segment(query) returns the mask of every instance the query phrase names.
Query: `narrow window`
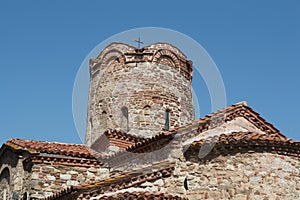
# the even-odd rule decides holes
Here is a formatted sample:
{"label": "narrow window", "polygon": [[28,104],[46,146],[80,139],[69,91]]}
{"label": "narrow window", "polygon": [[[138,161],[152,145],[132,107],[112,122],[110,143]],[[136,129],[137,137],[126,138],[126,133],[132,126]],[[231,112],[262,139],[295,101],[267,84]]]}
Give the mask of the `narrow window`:
{"label": "narrow window", "polygon": [[149,116],[150,114],[151,107],[148,105],[146,105],[143,109],[144,116]]}
{"label": "narrow window", "polygon": [[[101,128],[103,132],[107,129],[107,112],[106,111],[102,111],[102,113],[101,113],[99,122],[100,124],[100,128]],[[93,124],[91,124],[91,127],[93,127]]]}
{"label": "narrow window", "polygon": [[121,127],[122,131],[127,132],[128,132],[129,127],[128,112],[128,108],[125,106],[124,105],[121,109],[122,114],[121,121]]}
{"label": "narrow window", "polygon": [[10,177],[10,173],[8,168],[6,168],[8,167],[4,168],[0,175],[0,184],[2,187],[3,189],[4,187],[3,194],[3,198],[4,200],[8,200],[9,198],[8,199],[9,191]]}
{"label": "narrow window", "polygon": [[170,128],[170,111],[168,108],[165,112],[165,130],[169,130]]}
{"label": "narrow window", "polygon": [[188,181],[187,177],[185,177],[184,182],[184,187],[186,190],[190,189],[188,187]]}

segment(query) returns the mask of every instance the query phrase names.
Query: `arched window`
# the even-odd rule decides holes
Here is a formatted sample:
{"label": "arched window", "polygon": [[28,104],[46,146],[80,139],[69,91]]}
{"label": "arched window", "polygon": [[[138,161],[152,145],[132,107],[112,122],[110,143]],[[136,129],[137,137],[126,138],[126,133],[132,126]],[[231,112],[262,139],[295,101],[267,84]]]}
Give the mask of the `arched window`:
{"label": "arched window", "polygon": [[101,112],[99,123],[100,123],[100,127],[104,132],[107,128],[107,112],[106,111],[102,111],[102,114]]}
{"label": "arched window", "polygon": [[150,115],[151,107],[149,105],[145,105],[147,106],[144,106],[143,111],[144,116],[149,116]]}
{"label": "arched window", "polygon": [[3,200],[8,200],[10,191],[9,192],[10,176],[9,170],[8,168],[4,168],[0,175],[0,188],[2,188],[2,190],[0,192],[0,198],[5,199]]}
{"label": "arched window", "polygon": [[170,128],[170,109],[166,109],[165,114],[165,130],[169,130]]}
{"label": "arched window", "polygon": [[128,112],[128,108],[125,106],[124,105],[121,109],[121,130],[124,132],[128,132],[129,127]]}

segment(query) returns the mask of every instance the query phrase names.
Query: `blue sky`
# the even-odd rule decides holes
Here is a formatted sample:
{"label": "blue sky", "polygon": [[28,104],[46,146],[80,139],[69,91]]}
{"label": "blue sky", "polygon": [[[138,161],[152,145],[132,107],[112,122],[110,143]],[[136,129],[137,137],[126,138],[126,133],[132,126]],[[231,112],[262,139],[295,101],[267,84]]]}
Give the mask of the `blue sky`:
{"label": "blue sky", "polygon": [[[228,105],[244,100],[263,117],[274,125],[290,138],[300,140],[299,106],[300,98],[299,90],[300,82],[300,3],[296,1],[211,1],[151,1],[143,3],[142,1],[57,1],[0,1],[0,144],[11,138],[20,138],[77,143],[81,143],[73,121],[72,110],[72,91],[76,74],[83,60],[92,49],[102,41],[115,34],[130,29],[142,27],[160,27],[172,29],[188,35],[202,45],[210,55],[218,67],[225,85]],[[200,77],[196,86],[199,90],[201,116],[211,112],[208,91]]]}

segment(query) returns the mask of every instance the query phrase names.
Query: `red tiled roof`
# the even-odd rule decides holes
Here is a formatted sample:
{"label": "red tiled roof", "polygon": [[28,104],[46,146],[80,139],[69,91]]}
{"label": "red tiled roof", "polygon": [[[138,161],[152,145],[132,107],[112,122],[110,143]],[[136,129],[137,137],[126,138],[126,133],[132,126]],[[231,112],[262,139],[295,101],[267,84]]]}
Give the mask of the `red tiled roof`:
{"label": "red tiled roof", "polygon": [[268,152],[287,155],[292,156],[300,157],[300,142],[285,138],[280,134],[276,133],[272,134],[261,134],[253,132],[233,132],[230,134],[222,134],[219,136],[214,136],[203,139],[193,142],[189,148],[184,154],[188,157],[197,153],[202,146],[207,145],[214,145],[210,153],[205,159],[210,159],[210,156],[217,156],[221,154],[232,154],[240,152],[256,151],[257,152]]}
{"label": "red tiled roof", "polygon": [[[79,190],[75,188],[77,187],[71,186],[65,189],[61,189],[63,190],[59,191],[48,197],[44,198],[44,200],[56,200],[60,199],[61,200],[61,199],[68,200],[72,200],[76,199],[78,195],[75,193]],[[64,197],[66,198],[61,198]]]}
{"label": "red tiled roof", "polygon": [[53,142],[49,142],[30,140],[14,139],[10,139],[4,144],[16,150],[22,150],[27,151],[31,153],[38,153],[53,154],[69,156],[73,157],[94,158],[96,157],[94,156],[101,156],[96,152],[85,145],[81,144],[72,144]]}
{"label": "red tiled roof", "polygon": [[[259,114],[243,103],[239,103],[224,109],[208,115],[182,127],[175,128],[169,131],[161,132],[154,137],[142,140],[124,149],[109,157],[109,163],[115,165],[119,162],[123,162],[124,161],[123,157],[128,160],[130,156],[132,157],[136,156],[133,154],[127,155],[126,152],[133,152],[138,153],[147,151],[147,149],[160,148],[167,144],[172,139],[175,137],[180,140],[185,140],[193,137],[196,135],[191,135],[196,132],[198,135],[207,130],[214,127],[218,126],[227,121],[230,121],[238,117],[243,117],[258,128],[266,133],[266,135],[276,135],[284,140],[286,137],[281,133],[271,124],[262,118],[261,118]],[[125,133],[124,136],[121,140],[127,139]],[[162,142],[158,143],[159,140],[166,140],[166,142]]]}
{"label": "red tiled roof", "polygon": [[94,199],[101,200],[110,200],[114,199],[123,200],[129,200],[138,199],[149,200],[147,199],[156,200],[161,200],[165,199],[170,200],[188,200],[187,198],[181,197],[177,195],[173,195],[164,193],[159,193],[141,192],[122,192],[124,193],[119,193],[112,195],[108,196],[104,196],[97,198],[97,197]]}
{"label": "red tiled roof", "polygon": [[2,145],[0,153],[6,149],[11,149],[17,153],[22,153],[27,152],[25,160],[26,162],[41,163],[50,163],[55,165],[78,166],[84,167],[97,166],[101,166],[106,163],[102,162],[105,157],[105,155],[99,153],[91,149],[84,145],[78,144],[69,144],[54,142],[48,142],[29,140],[15,139],[11,139]]}
{"label": "red tiled roof", "polygon": [[126,148],[131,146],[139,142],[141,142],[145,140],[144,138],[140,138],[123,132],[118,130],[112,130],[108,129],[108,130],[104,132],[104,134],[100,137],[93,143],[91,148],[101,151],[105,151],[105,147],[106,148],[110,145],[119,147],[122,150],[126,149]]}
{"label": "red tiled roof", "polygon": [[239,142],[244,143],[256,141],[266,141],[279,142],[283,144],[288,143],[294,143],[292,144],[299,143],[293,140],[284,138],[280,135],[276,133],[268,135],[264,134],[261,134],[253,132],[233,132],[230,134],[222,134],[219,136],[214,136],[206,138],[205,140],[203,139],[193,142],[192,145],[201,145],[205,143],[210,143],[214,142],[227,144],[231,143],[235,143]]}
{"label": "red tiled roof", "polygon": [[124,163],[124,161],[128,161],[139,156],[138,154],[141,153],[150,153],[152,152],[160,149],[166,145],[173,139],[174,135],[173,133],[169,132],[160,132],[160,133],[151,138],[144,139],[143,141],[139,142],[127,147],[127,148],[120,151],[114,154],[107,158],[107,160],[110,166],[117,166]]}
{"label": "red tiled roof", "polygon": [[238,103],[226,108],[210,114],[193,122],[182,127],[175,128],[169,131],[174,132],[181,132],[183,135],[183,139],[190,138],[194,136],[189,136],[190,131],[196,129],[199,134],[207,130],[218,126],[225,122],[230,121],[238,117],[243,117],[246,119],[256,127],[264,132],[268,134],[272,134],[276,133],[283,138],[287,138],[282,133],[271,124],[261,117],[259,114],[249,107],[243,102]]}

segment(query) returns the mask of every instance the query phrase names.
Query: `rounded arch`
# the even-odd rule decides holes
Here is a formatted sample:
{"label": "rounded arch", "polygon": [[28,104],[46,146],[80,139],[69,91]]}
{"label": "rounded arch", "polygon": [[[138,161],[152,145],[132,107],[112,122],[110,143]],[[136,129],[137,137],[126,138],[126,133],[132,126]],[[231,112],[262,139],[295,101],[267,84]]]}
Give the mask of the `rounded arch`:
{"label": "rounded arch", "polygon": [[186,59],[186,56],[180,49],[173,45],[169,43],[163,42],[156,42],[158,43],[154,43],[144,48],[164,49],[167,49],[173,52],[181,58],[184,59]]}
{"label": "rounded arch", "polygon": [[111,49],[111,50],[105,53],[101,59],[99,63],[100,65],[100,66],[104,64],[104,65],[107,64],[112,61],[115,60],[118,62],[123,63],[125,62],[125,58],[123,53],[117,49]]}
{"label": "rounded arch", "polygon": [[155,62],[159,64],[163,61],[165,61],[161,64],[166,64],[167,62],[171,63],[172,62],[173,67],[178,67],[179,69],[180,63],[180,62],[176,54],[171,51],[167,49],[161,49],[155,52],[153,57],[152,62]]}
{"label": "rounded arch", "polygon": [[145,108],[147,106],[151,107],[155,104],[154,103],[152,100],[144,99],[142,102],[142,108]]}
{"label": "rounded arch", "polygon": [[8,167],[7,167],[3,168],[3,169],[0,174],[0,182],[4,179],[6,179],[9,185],[10,183],[10,171]]}
{"label": "rounded arch", "polygon": [[110,44],[105,47],[96,58],[96,60],[101,61],[105,56],[109,52],[113,51],[117,51],[121,53],[123,55],[124,52],[127,52],[131,50],[134,50],[135,48],[134,46],[124,43],[118,42],[114,42]]}
{"label": "rounded arch", "polygon": [[146,104],[143,108],[143,115],[145,116],[149,116],[151,113],[151,106],[147,104],[147,106]]}
{"label": "rounded arch", "polygon": [[9,196],[10,192],[10,183],[11,179],[10,175],[10,171],[8,167],[7,167],[3,168],[3,169],[0,174],[0,198],[5,200],[6,199],[8,200],[10,195]]}

